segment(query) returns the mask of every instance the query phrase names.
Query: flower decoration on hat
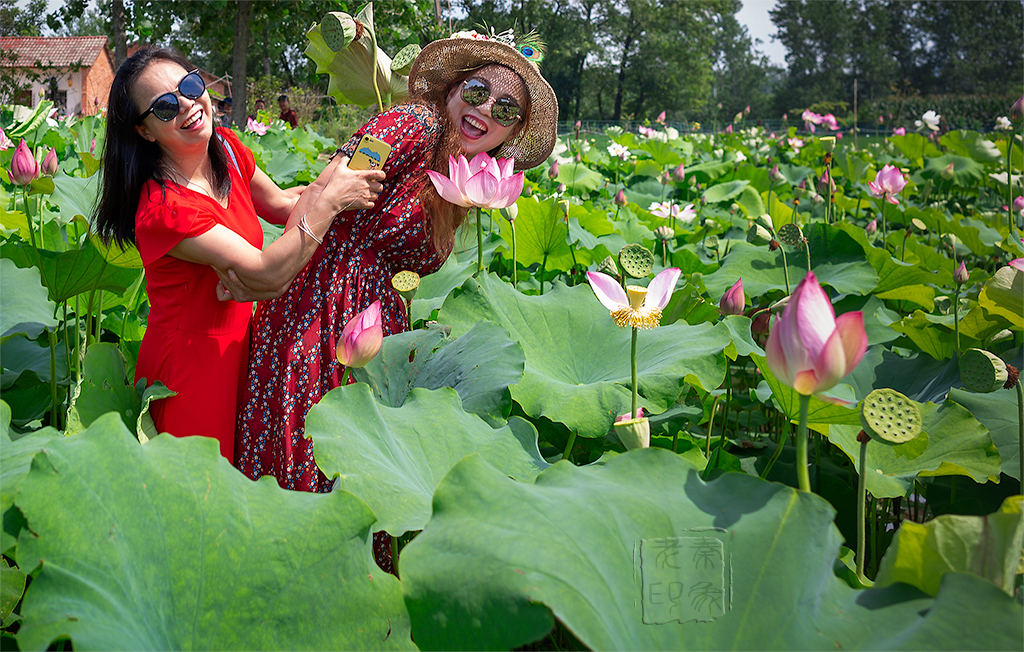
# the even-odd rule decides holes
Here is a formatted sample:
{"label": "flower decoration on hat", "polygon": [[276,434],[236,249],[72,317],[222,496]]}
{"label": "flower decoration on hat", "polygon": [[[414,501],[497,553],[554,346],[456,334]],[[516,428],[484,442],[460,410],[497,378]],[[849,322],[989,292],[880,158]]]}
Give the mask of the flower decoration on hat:
{"label": "flower decoration on hat", "polygon": [[468,38],[487,41],[496,41],[517,49],[524,58],[537,65],[543,60],[546,47],[536,32],[532,30],[519,38],[515,37],[514,29],[509,29],[502,32],[495,32],[493,27],[488,28],[484,27],[486,34],[473,30],[460,31],[452,34],[451,38]]}

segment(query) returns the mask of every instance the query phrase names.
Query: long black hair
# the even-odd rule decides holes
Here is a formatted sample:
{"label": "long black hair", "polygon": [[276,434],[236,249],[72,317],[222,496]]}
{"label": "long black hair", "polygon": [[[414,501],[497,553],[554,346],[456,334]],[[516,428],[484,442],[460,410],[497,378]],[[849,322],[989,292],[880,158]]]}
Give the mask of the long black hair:
{"label": "long black hair", "polygon": [[[123,62],[116,72],[108,98],[106,140],[103,153],[102,190],[95,214],[95,223],[99,234],[106,239],[115,239],[119,245],[135,244],[135,219],[143,186],[150,179],[157,180],[165,192],[163,155],[158,145],[143,138],[135,128],[140,110],[136,107],[132,94],[137,79],[154,59],[173,62],[190,71],[194,68],[185,57],[171,50],[156,48],[143,48]],[[231,184],[227,158],[219,138],[215,136],[210,139],[208,150],[213,177],[212,184],[214,192],[222,197],[230,193]]]}

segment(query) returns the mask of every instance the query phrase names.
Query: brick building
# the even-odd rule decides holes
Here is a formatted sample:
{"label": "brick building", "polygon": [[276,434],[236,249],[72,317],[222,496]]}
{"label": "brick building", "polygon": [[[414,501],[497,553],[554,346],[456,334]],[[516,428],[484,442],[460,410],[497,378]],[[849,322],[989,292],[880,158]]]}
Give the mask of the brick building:
{"label": "brick building", "polygon": [[114,74],[114,59],[108,47],[106,36],[83,36],[79,37],[0,37],[0,76],[7,78],[6,88],[13,88],[12,97],[4,98],[7,102],[36,107],[41,100],[50,99],[61,114],[93,115],[105,108]]}

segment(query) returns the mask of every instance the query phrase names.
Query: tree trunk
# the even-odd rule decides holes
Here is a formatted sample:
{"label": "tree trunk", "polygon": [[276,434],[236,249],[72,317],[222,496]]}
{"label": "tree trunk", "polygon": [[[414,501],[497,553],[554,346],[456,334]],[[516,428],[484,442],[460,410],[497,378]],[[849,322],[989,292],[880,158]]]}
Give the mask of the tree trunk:
{"label": "tree trunk", "polygon": [[115,71],[119,66],[127,57],[127,51],[125,21],[125,13],[123,0],[113,0],[112,5],[112,24],[114,45]]}
{"label": "tree trunk", "polygon": [[247,54],[249,38],[249,21],[251,13],[251,0],[238,0],[235,24],[231,89],[232,97],[232,124],[241,127],[245,125],[247,113],[246,93],[247,61]]}
{"label": "tree trunk", "polygon": [[623,51],[617,81],[617,85],[612,120],[619,121],[621,117],[621,108],[623,96],[624,84],[627,72],[628,52],[633,42],[632,33],[625,40],[623,47]]}

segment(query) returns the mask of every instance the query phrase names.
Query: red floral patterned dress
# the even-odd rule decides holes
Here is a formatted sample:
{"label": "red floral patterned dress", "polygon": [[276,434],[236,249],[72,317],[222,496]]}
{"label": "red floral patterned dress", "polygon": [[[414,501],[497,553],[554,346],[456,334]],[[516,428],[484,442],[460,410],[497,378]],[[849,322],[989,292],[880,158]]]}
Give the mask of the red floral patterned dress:
{"label": "red floral patterned dress", "polygon": [[259,305],[253,321],[248,376],[240,401],[236,444],[239,469],[252,479],[272,474],[283,488],[317,492],[328,492],[332,485],[314,463],[312,440],[303,438],[305,414],[325,393],[339,385],[345,368],[336,360],[336,347],[347,320],[380,299],[384,335],[406,331],[409,327],[404,301],[390,283],[394,274],[407,268],[424,276],[439,269],[450,251],[436,252],[431,245],[425,229],[425,217],[417,196],[426,179],[426,162],[439,137],[441,123],[433,108],[418,103],[397,106],[373,118],[341,150],[351,156],[362,133],[371,133],[394,147],[384,166],[384,189],[373,208],[343,213],[336,218],[318,250],[282,296]]}

